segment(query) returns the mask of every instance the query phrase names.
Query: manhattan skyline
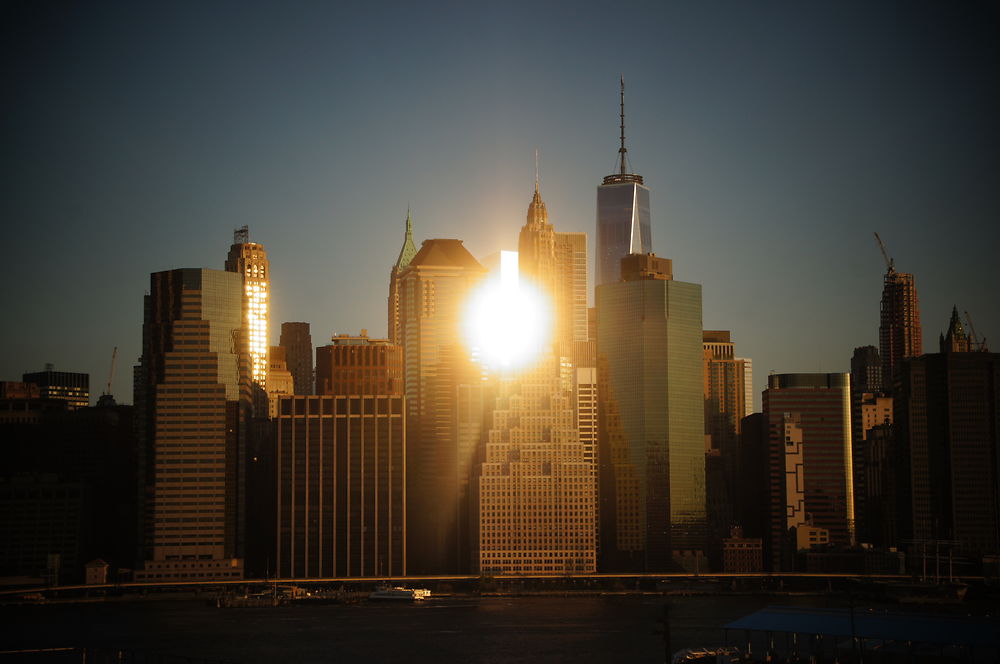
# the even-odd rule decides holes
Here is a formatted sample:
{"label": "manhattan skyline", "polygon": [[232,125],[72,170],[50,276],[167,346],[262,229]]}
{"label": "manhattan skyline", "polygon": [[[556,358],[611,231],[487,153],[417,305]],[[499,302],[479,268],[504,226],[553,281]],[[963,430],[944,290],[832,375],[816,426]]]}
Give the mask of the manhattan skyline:
{"label": "manhattan skyline", "polygon": [[132,367],[141,349],[142,298],[152,272],[177,268],[222,268],[234,229],[248,224],[251,241],[264,244],[272,267],[271,344],[284,321],[309,321],[317,347],[338,331],[384,336],[387,275],[400,249],[408,206],[416,239],[459,238],[476,258],[514,247],[533,188],[535,147],[540,150],[540,191],[558,232],[586,232],[593,257],[596,187],[615,167],[618,145],[618,79],[626,81],[626,142],[632,172],[641,173],[650,190],[653,252],[673,260],[678,279],[703,285],[703,329],[731,329],[738,356],[753,358],[756,403],[770,372],[847,372],[853,347],[878,343],[879,302],[885,265],[871,232],[880,232],[899,271],[915,274],[927,351],[933,351],[954,305],[971,313],[979,336],[1000,336],[993,254],[1000,241],[1000,138],[995,5],[867,7],[859,3],[805,7],[769,3],[704,7],[626,3],[613,13],[604,5],[515,4],[485,9],[449,4],[356,7],[214,4],[206,8],[11,4],[2,10],[4,94],[1,216],[8,240],[0,297],[7,303],[0,368],[6,381],[54,362],[56,370],[89,372],[94,401],[103,390],[114,346],[119,357],[112,391],[120,402],[131,402]]}

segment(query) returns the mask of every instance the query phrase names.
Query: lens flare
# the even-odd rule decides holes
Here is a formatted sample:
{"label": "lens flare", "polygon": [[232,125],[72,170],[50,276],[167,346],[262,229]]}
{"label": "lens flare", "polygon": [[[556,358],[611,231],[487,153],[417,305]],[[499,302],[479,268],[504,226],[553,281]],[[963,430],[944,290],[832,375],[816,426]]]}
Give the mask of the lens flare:
{"label": "lens flare", "polygon": [[549,341],[552,327],[551,303],[532,285],[522,282],[518,276],[517,252],[502,251],[500,275],[493,275],[472,294],[464,316],[465,336],[474,358],[490,368],[497,370],[524,368],[536,359]]}

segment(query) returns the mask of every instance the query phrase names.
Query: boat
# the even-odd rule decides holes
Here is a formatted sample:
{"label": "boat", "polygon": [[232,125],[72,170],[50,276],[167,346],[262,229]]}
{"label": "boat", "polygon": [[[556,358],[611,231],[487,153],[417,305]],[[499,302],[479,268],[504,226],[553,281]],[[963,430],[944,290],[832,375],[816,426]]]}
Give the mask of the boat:
{"label": "boat", "polygon": [[391,588],[381,588],[373,592],[369,595],[369,599],[380,600],[425,600],[431,596],[431,591],[427,589],[413,588],[409,588],[399,586]]}

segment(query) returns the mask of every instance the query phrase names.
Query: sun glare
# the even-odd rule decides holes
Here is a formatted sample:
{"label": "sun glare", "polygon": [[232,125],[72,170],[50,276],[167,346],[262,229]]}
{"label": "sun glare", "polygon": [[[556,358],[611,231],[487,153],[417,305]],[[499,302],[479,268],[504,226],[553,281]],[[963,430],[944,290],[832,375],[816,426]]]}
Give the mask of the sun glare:
{"label": "sun glare", "polygon": [[495,370],[522,368],[534,361],[551,338],[551,304],[536,288],[518,278],[518,253],[504,250],[501,254],[500,275],[492,274],[484,284],[473,292],[465,312],[464,327],[467,342],[477,360]]}

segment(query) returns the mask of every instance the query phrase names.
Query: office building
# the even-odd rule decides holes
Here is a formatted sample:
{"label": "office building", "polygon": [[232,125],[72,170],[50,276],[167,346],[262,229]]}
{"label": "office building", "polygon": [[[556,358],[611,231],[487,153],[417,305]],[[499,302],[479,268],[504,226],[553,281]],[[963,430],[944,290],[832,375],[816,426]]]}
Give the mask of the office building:
{"label": "office building", "polygon": [[480,451],[483,410],[483,384],[480,367],[472,361],[461,339],[461,320],[466,297],[486,272],[479,262],[455,239],[427,239],[399,275],[400,332],[403,349],[408,441],[407,467],[410,480],[407,485],[408,558],[408,568],[414,573],[451,573],[472,569],[477,563],[473,551],[478,510],[473,509],[473,474]]}
{"label": "office building", "polygon": [[901,372],[900,390],[896,393],[894,420],[898,443],[904,452],[903,522],[899,526],[905,539],[929,542],[954,542],[956,552],[977,558],[986,553],[1000,553],[1000,517],[997,506],[1000,493],[1000,444],[997,424],[1000,420],[1000,354],[983,351],[978,344],[973,344],[954,309],[947,332],[940,339],[940,351],[905,360]]}
{"label": "office building", "polygon": [[705,330],[703,334],[703,388],[706,446],[706,493],[709,529],[709,556],[715,569],[720,569],[723,564],[722,541],[729,536],[734,520],[735,497],[732,492],[738,467],[737,452],[740,423],[746,413],[746,371],[749,360],[735,357],[735,347],[729,331]]}
{"label": "office building", "polygon": [[596,285],[612,284],[621,280],[620,261],[629,254],[646,254],[652,252],[649,189],[645,186],[642,175],[630,173],[625,145],[624,120],[624,82],[622,78],[621,87],[620,144],[618,162],[618,172],[604,177],[597,190],[596,255]]}
{"label": "office building", "polygon": [[484,574],[527,574],[556,575],[592,573],[596,570],[596,477],[579,436],[572,388],[566,384],[560,359],[550,355],[533,368],[513,375],[497,377],[497,393],[479,483],[480,526],[479,543],[480,571]]}
{"label": "office building", "polygon": [[828,530],[829,543],[848,547],[855,544],[853,470],[851,438],[850,374],[829,374],[771,374],[763,398],[764,415],[768,424],[771,497],[771,554],[773,571],[793,571],[797,531],[804,529],[816,528]]}
{"label": "office building", "polygon": [[294,386],[294,394],[303,395],[310,395],[314,393],[313,356],[313,348],[310,331],[310,324],[306,322],[283,322],[281,326],[279,345],[285,349],[285,359],[287,368],[292,374]]}
{"label": "office building", "polygon": [[278,400],[276,464],[277,504],[277,551],[275,555],[277,575],[287,578],[322,578],[353,576],[398,577],[407,574],[405,539],[406,434],[402,395],[358,395],[283,396]]}
{"label": "office building", "polygon": [[597,289],[598,328],[597,345],[601,412],[599,461],[601,485],[601,571],[665,571],[681,567],[693,571],[703,567],[706,534],[703,369],[701,310],[701,285],[674,281],[671,261],[650,255],[632,255],[621,260],[622,282],[600,284]]}
{"label": "office building", "polygon": [[40,399],[56,399],[65,401],[70,409],[83,408],[89,406],[89,374],[59,371],[55,371],[53,365],[47,364],[44,371],[23,374],[22,382],[38,385]]}
{"label": "office building", "polygon": [[234,579],[243,576],[242,554],[245,520],[243,474],[250,392],[250,366],[246,352],[232,340],[244,338],[244,275],[207,269],[179,269],[151,274],[150,291],[146,297],[142,355],[136,374],[136,407],[138,422],[142,490],[146,498],[143,511],[142,569],[136,571],[136,580],[152,581]]}
{"label": "office building", "polygon": [[851,383],[853,391],[864,393],[882,393],[884,388],[882,376],[882,364],[878,349],[874,346],[855,347],[851,360]]}
{"label": "office building", "polygon": [[731,527],[729,536],[723,540],[722,571],[726,573],[748,574],[763,572],[763,548],[761,538],[754,538],[744,537],[742,527]]}
{"label": "office building", "polygon": [[268,417],[272,419],[277,415],[277,397],[294,394],[294,378],[287,366],[285,348],[281,346],[270,346],[268,356],[268,377],[266,390],[268,397]]}
{"label": "office building", "polygon": [[518,246],[518,261],[520,277],[537,286],[552,302],[554,311],[554,337],[557,342],[587,341],[587,256],[586,233],[557,233],[548,219],[547,207],[541,198],[537,179],[534,194],[528,209],[526,223],[520,230]]}
{"label": "office building", "polygon": [[367,330],[362,330],[360,335],[341,334],[333,336],[329,345],[316,348],[317,359],[316,378],[317,395],[400,395],[404,394],[403,359],[402,347],[391,343],[386,339],[373,339],[368,337]]}
{"label": "office building", "polygon": [[413,241],[411,216],[408,208],[405,228],[404,241],[396,261],[390,271],[389,293],[388,300],[388,316],[387,337],[391,343],[398,344],[402,342],[402,331],[400,327],[400,308],[399,279],[401,271],[405,269],[417,253],[417,249]]}
{"label": "office building", "polygon": [[881,305],[879,335],[883,390],[891,392],[898,368],[904,359],[921,355],[923,351],[922,332],[918,298],[913,274],[896,272],[891,262],[884,278]]}
{"label": "office building", "polygon": [[264,245],[249,241],[249,233],[247,225],[234,231],[234,242],[231,246],[225,264],[225,271],[241,274],[244,284],[244,341],[250,361],[250,375],[253,383],[262,388],[266,387],[266,381],[268,365],[267,354],[269,347],[270,276],[269,263]]}

